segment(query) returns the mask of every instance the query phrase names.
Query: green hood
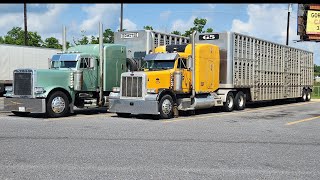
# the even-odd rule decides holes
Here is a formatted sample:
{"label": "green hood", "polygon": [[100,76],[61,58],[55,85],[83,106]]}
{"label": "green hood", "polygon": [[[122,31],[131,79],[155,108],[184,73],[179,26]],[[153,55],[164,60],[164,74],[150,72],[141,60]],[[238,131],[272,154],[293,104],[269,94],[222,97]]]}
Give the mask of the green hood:
{"label": "green hood", "polygon": [[62,88],[68,91],[70,91],[70,87],[71,72],[72,74],[73,70],[64,70],[58,69],[60,70],[52,69],[40,69],[36,70],[36,80],[37,78],[36,85],[38,87],[42,87],[47,91],[45,92],[49,92],[54,88]]}

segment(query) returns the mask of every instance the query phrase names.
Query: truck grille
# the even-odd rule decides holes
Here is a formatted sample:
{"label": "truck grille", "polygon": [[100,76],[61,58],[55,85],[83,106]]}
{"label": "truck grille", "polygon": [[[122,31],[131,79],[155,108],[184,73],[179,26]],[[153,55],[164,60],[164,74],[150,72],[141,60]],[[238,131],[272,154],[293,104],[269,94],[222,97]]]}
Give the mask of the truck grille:
{"label": "truck grille", "polygon": [[15,72],[14,75],[14,95],[32,95],[32,73],[28,72]]}
{"label": "truck grille", "polygon": [[122,84],[121,90],[122,88],[122,96],[127,97],[142,97],[142,77],[131,76],[129,77],[122,77]]}

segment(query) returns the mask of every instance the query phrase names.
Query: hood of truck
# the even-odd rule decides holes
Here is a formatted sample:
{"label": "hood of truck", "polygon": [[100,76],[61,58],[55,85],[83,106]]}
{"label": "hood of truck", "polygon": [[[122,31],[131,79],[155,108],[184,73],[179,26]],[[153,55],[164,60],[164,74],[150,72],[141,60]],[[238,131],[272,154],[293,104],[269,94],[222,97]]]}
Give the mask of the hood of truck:
{"label": "hood of truck", "polygon": [[46,69],[40,69],[36,70],[36,83],[35,83],[37,87],[43,87],[46,91],[46,93],[49,93],[52,89],[57,88],[62,88],[68,91],[70,90],[71,80],[71,75],[73,78],[73,70],[68,70]]}
{"label": "hood of truck", "polygon": [[163,89],[169,89],[171,86],[171,76],[173,75],[174,71],[175,70],[171,69],[170,70],[152,71],[145,71],[144,73],[146,74],[147,78],[147,89],[158,89],[156,90]]}

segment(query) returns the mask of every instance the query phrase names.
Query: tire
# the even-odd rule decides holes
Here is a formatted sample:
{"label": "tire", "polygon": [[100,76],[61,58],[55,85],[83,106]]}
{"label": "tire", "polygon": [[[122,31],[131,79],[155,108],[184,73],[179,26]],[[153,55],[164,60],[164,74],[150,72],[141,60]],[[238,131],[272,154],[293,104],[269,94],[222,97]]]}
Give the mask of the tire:
{"label": "tire", "polygon": [[307,98],[306,90],[303,90],[302,95],[299,99],[300,102],[305,102]]}
{"label": "tire", "polygon": [[12,113],[17,116],[21,117],[25,117],[29,115],[31,113],[29,112],[23,112],[13,111]]}
{"label": "tire", "polygon": [[233,111],[234,107],[234,97],[232,92],[230,92],[227,94],[226,101],[223,106],[223,111],[228,112],[229,112]]}
{"label": "tire", "polygon": [[237,110],[243,110],[245,109],[246,99],[244,93],[241,91],[240,91],[236,94],[235,99],[235,104],[234,106],[236,107],[233,107]]}
{"label": "tire", "polygon": [[47,100],[46,108],[48,117],[56,118],[61,117],[63,117],[69,115],[70,111],[69,105],[69,101],[65,93],[64,93],[60,91],[57,91],[50,95],[50,96]]}
{"label": "tire", "polygon": [[164,95],[161,99],[159,103],[159,107],[157,108],[159,108],[160,116],[161,119],[169,119],[173,117],[173,104],[174,106],[173,100],[171,96],[167,94],[168,95]]}
{"label": "tire", "polygon": [[130,117],[131,113],[117,113],[116,112],[117,116],[121,117],[126,118]]}
{"label": "tire", "polygon": [[310,101],[311,99],[311,91],[310,90],[306,90],[306,101]]}

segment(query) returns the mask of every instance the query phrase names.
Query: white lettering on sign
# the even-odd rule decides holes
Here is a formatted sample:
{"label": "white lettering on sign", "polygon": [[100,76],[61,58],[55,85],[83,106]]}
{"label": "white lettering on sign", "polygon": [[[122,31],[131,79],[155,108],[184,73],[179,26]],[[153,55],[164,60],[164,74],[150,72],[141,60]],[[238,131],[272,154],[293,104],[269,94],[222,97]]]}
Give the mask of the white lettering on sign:
{"label": "white lettering on sign", "polygon": [[123,33],[122,35],[121,33],[121,38],[134,38],[138,37],[138,33]]}
{"label": "white lettering on sign", "polygon": [[219,39],[219,34],[207,34],[203,35],[199,35],[199,40],[212,40]]}

